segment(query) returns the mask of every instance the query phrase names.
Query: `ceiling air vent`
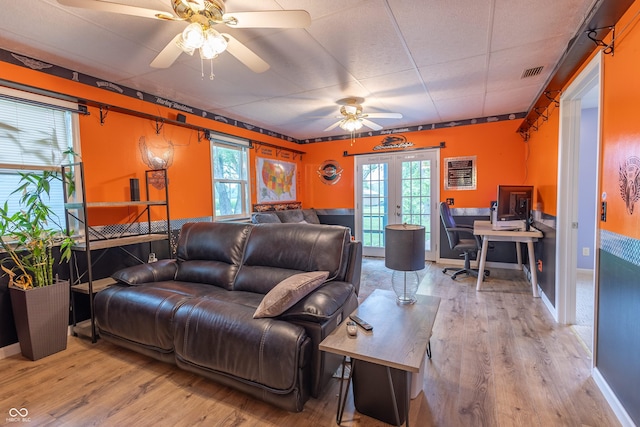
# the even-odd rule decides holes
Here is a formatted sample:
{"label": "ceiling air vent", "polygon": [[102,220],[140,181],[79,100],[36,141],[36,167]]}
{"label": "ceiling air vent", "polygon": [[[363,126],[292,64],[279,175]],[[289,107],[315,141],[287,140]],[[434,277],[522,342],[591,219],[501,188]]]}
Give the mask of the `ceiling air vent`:
{"label": "ceiling air vent", "polygon": [[536,67],[524,70],[522,74],[521,79],[532,77],[539,75],[542,71],[544,67],[542,66],[538,66],[540,67]]}

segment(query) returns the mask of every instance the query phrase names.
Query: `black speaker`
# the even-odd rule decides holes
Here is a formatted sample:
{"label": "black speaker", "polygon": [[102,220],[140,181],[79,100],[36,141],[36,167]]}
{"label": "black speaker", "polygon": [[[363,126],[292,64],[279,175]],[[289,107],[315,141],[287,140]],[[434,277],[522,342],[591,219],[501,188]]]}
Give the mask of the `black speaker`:
{"label": "black speaker", "polygon": [[178,122],[185,123],[186,123],[186,116],[182,114],[178,113],[176,118]]}
{"label": "black speaker", "polygon": [[140,199],[140,195],[139,180],[136,178],[131,178],[130,181],[130,195],[131,201],[139,201]]}

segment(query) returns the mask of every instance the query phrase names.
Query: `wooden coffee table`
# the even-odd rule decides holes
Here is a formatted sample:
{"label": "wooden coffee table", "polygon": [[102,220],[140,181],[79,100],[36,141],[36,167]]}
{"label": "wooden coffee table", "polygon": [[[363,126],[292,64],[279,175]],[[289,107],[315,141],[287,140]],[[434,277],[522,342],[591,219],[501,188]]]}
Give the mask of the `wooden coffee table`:
{"label": "wooden coffee table", "polygon": [[[396,303],[395,292],[377,289],[353,312],[374,327],[370,333],[358,327],[357,337],[353,338],[347,334],[345,324],[348,318],[320,343],[318,349],[343,356],[343,368],[349,356],[352,360],[366,362],[385,367],[388,384],[392,391],[391,395],[395,415],[396,425],[400,425],[399,409],[392,377],[392,369],[404,371],[406,376],[405,418],[407,427],[409,426],[409,408],[412,374],[420,390],[423,379],[422,367],[429,348],[429,342],[441,298],[417,294],[417,303],[409,305],[400,305]],[[343,397],[343,386],[341,382],[336,421],[340,425],[351,377],[350,371]],[[356,387],[354,383],[354,401]]]}

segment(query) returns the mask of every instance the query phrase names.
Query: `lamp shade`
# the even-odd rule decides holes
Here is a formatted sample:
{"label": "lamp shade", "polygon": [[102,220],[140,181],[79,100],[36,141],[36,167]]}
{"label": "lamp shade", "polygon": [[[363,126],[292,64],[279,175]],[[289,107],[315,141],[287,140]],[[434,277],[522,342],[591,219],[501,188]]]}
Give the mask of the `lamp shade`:
{"label": "lamp shade", "polygon": [[385,266],[390,269],[400,271],[413,271],[420,270],[425,268],[425,227],[423,226],[408,224],[397,224],[385,226]]}

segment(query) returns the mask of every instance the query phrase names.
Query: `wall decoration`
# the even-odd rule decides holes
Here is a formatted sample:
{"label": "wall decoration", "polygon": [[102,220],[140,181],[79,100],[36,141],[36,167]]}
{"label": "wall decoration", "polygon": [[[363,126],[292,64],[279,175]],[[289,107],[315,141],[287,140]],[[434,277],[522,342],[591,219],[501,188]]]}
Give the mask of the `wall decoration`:
{"label": "wall decoration", "polygon": [[340,180],[343,170],[337,161],[333,160],[327,160],[321,164],[318,169],[317,172],[321,181],[325,184],[330,185],[334,185]]}
{"label": "wall decoration", "polygon": [[147,144],[145,136],[141,136],[139,140],[139,147],[143,161],[151,170],[158,171],[150,173],[149,183],[155,188],[159,190],[163,189],[165,185],[164,173],[159,170],[170,168],[173,162],[174,152],[173,142],[169,141],[167,147],[151,147],[150,144]]}
{"label": "wall decoration", "polygon": [[633,213],[635,204],[640,198],[640,157],[635,156],[631,156],[619,167],[619,187],[621,196],[625,203],[627,212],[631,216]]}
{"label": "wall decoration", "polygon": [[287,210],[298,209],[302,209],[302,203],[298,201],[294,202],[272,203],[253,204],[253,212],[265,212]]}
{"label": "wall decoration", "polygon": [[403,135],[389,135],[384,137],[380,144],[373,148],[374,151],[394,149],[400,148],[405,149],[414,146],[414,143],[407,141],[407,138]]}
{"label": "wall decoration", "polygon": [[476,165],[476,156],[468,156],[466,157],[459,157],[445,158],[445,190],[476,190],[476,174],[477,170]]}
{"label": "wall decoration", "polygon": [[295,163],[267,159],[261,158],[257,158],[257,181],[258,185],[257,198],[258,203],[272,202],[293,201],[296,199],[296,175],[297,169]]}

